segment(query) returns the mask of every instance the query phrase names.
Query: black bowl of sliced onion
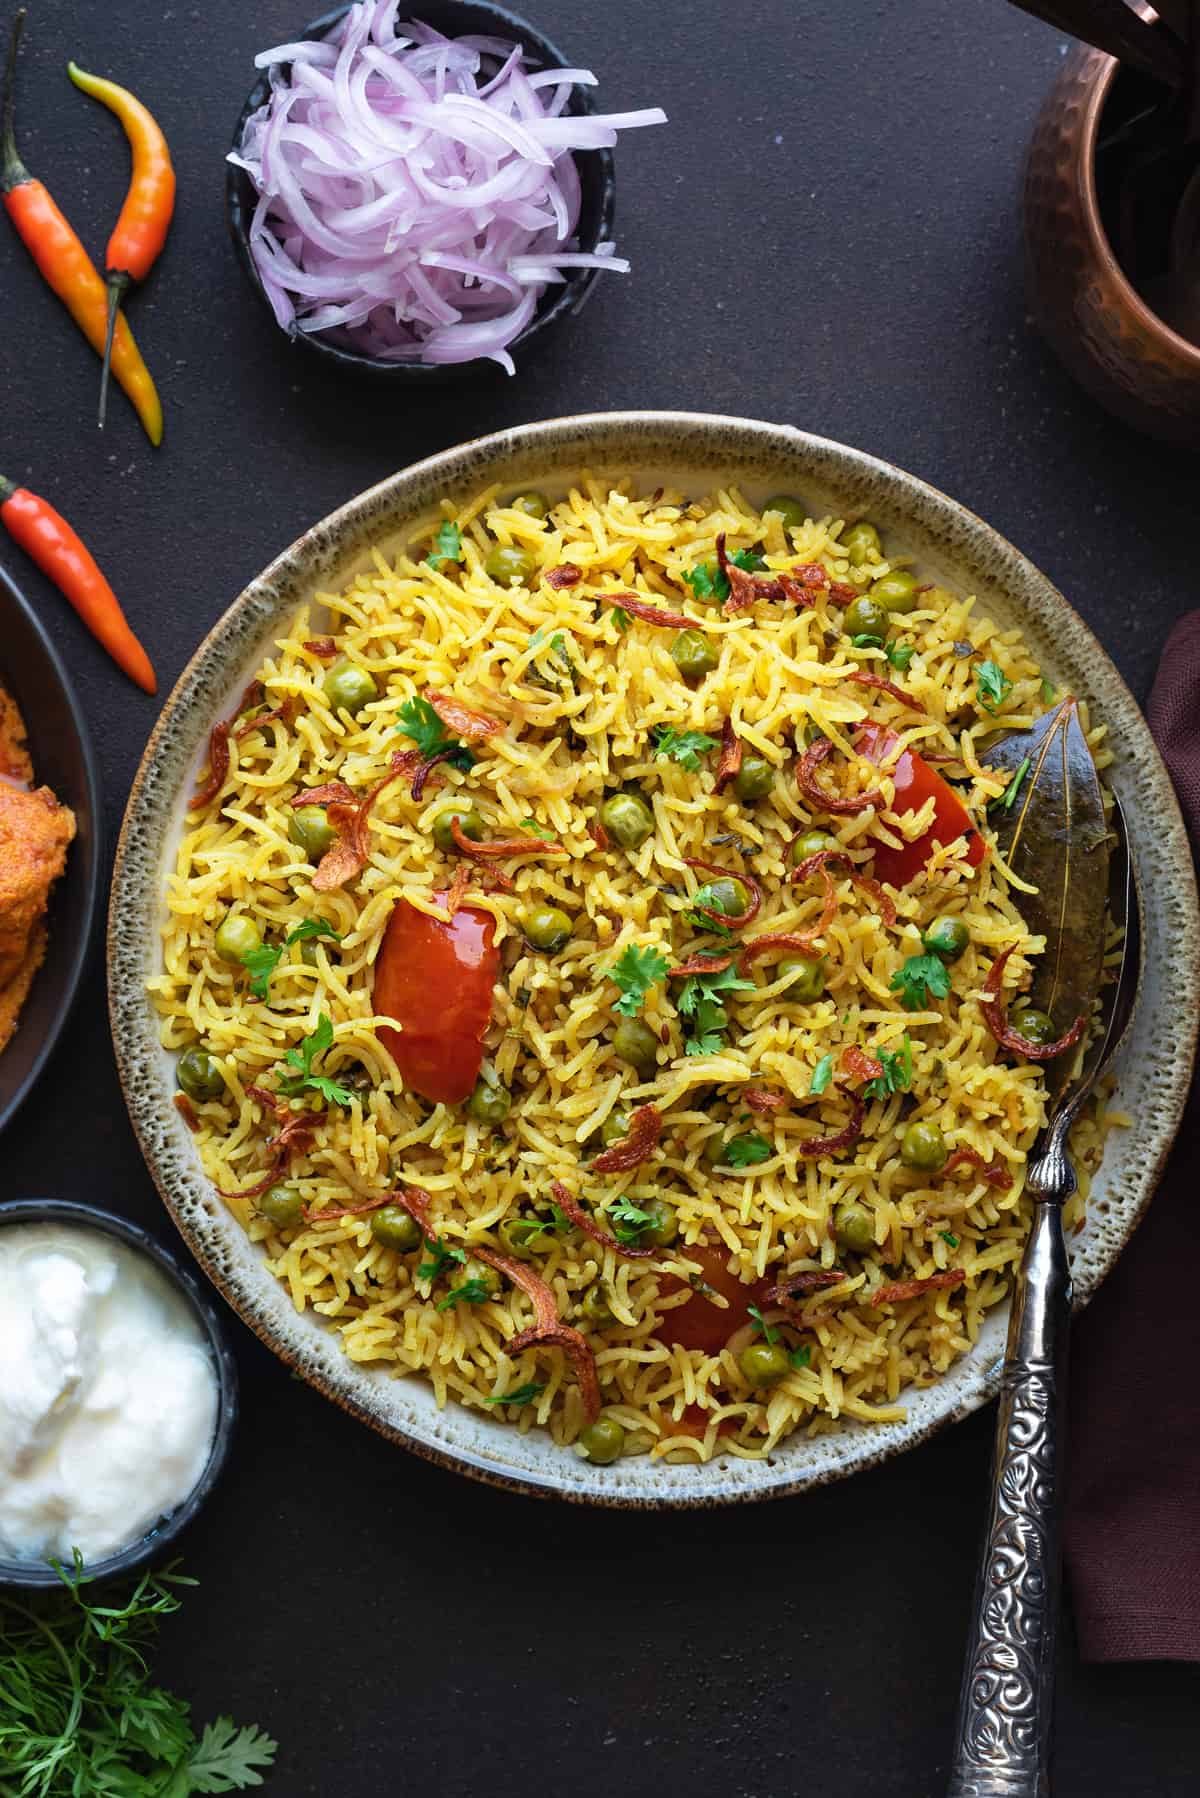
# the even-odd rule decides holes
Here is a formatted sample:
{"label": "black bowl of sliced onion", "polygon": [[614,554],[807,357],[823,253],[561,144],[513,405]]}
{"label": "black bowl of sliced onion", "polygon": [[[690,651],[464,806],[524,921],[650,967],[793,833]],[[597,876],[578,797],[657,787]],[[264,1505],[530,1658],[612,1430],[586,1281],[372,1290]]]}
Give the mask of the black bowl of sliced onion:
{"label": "black bowl of sliced onion", "polygon": [[665,121],[660,109],[598,116],[588,101],[592,72],[574,66],[534,27],[488,0],[358,0],[312,23],[301,37],[255,58],[261,73],[238,121],[227,169],[227,208],[235,245],[250,282],[293,341],[345,369],[394,380],[440,378],[497,364],[514,373],[512,354],[581,307],[601,270],[629,272],[613,246],[614,174],[611,147],[620,128]]}

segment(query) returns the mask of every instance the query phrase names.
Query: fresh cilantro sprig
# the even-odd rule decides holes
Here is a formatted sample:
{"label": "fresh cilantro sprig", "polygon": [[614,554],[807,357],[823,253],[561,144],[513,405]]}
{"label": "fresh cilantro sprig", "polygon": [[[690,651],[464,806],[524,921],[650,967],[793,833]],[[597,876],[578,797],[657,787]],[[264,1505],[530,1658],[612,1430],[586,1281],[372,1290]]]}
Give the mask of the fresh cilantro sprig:
{"label": "fresh cilantro sprig", "polygon": [[683,579],[690,586],[695,599],[710,604],[723,603],[730,595],[730,585],[727,577],[716,562],[701,561],[684,573]]}
{"label": "fresh cilantro sprig", "polygon": [[1010,812],[1013,807],[1023,785],[1031,764],[1031,758],[1026,756],[1020,763],[1003,793],[989,802],[989,810]]}
{"label": "fresh cilantro sprig", "polygon": [[811,1346],[807,1344],[789,1351],[788,1358],[791,1367],[796,1370],[801,1370],[809,1367],[811,1359]]}
{"label": "fresh cilantro sprig", "polygon": [[615,1010],[625,1017],[636,1017],[640,1014],[645,998],[651,987],[663,979],[670,968],[670,960],[656,948],[629,944],[608,972],[623,996],[615,1002]]}
{"label": "fresh cilantro sprig", "polygon": [[734,966],[722,970],[689,976],[684,982],[676,1002],[678,1013],[690,1023],[684,1052],[689,1055],[705,1055],[717,1053],[722,1046],[722,1034],[728,1022],[728,1014],[722,996],[741,990],[753,990],[754,982],[738,977]]}
{"label": "fresh cilantro sprig", "polygon": [[329,1102],[348,1108],[352,1103],[352,1093],[330,1077],[314,1072],[314,1062],[334,1043],[332,1022],[327,1015],[321,1014],[315,1030],[305,1037],[297,1048],[288,1049],[284,1060],[298,1072],[280,1077],[278,1088],[280,1093],[291,1098],[307,1091],[315,1091]]}
{"label": "fresh cilantro sprig", "polygon": [[885,1099],[893,1093],[906,1092],[911,1089],[913,1073],[913,1053],[911,1039],[905,1032],[900,1051],[878,1050],[875,1055],[882,1065],[883,1072],[865,1085],[862,1090],[862,1097],[869,1099]]}
{"label": "fresh cilantro sprig", "polygon": [[768,1345],[775,1345],[779,1339],[779,1332],[777,1328],[766,1323],[758,1306],[750,1305],[747,1309],[749,1318],[753,1325],[755,1334],[763,1337]]}
{"label": "fresh cilantro sprig", "polygon": [[850,639],[851,645],[856,648],[877,648],[883,646],[884,640],[882,636],[877,633],[856,633]]}
{"label": "fresh cilantro sprig", "polygon": [[540,1242],[542,1237],[547,1234],[564,1234],[572,1228],[570,1220],[555,1201],[551,1203],[550,1216],[546,1218],[521,1217],[519,1221],[521,1228],[521,1247],[526,1248],[536,1247]]}
{"label": "fresh cilantro sprig", "polygon": [[509,1392],[488,1397],[484,1399],[484,1404],[520,1407],[534,1403],[545,1389],[545,1384],[533,1380],[513,1389]]}
{"label": "fresh cilantro sprig", "polygon": [[246,952],[241,958],[242,965],[250,976],[249,991],[256,998],[265,1001],[268,997],[270,980],[286,948],[298,942],[325,936],[339,942],[342,935],[325,919],[305,918],[287,935],[281,945],[273,946],[264,943]]}
{"label": "fresh cilantro sprig", "polygon": [[472,751],[455,735],[447,730],[430,702],[419,695],[405,702],[400,711],[398,719],[398,732],[411,738],[423,757],[427,758],[451,748],[454,753],[448,757],[449,764],[464,771],[474,766],[475,757]]}
{"label": "fresh cilantro sprig", "polygon": [[484,1303],[492,1296],[487,1282],[480,1278],[470,1278],[453,1288],[436,1305],[437,1312],[443,1312],[463,1303],[475,1305]]}
{"label": "fresh cilantro sprig", "polygon": [[463,559],[461,531],[457,525],[450,521],[443,521],[434,537],[432,552],[425,558],[429,568],[438,569],[447,561],[461,563]]}
{"label": "fresh cilantro sprig", "polygon": [[719,747],[718,740],[699,731],[688,730],[680,731],[670,727],[656,726],[654,730],[655,744],[653,752],[655,757],[664,757],[676,762],[689,771],[698,772],[702,766],[701,757]]}
{"label": "fresh cilantro sprig", "polygon": [[424,1281],[432,1285],[449,1266],[465,1264],[467,1257],[466,1251],[460,1247],[449,1247],[436,1238],[426,1238],[426,1246],[431,1258],[418,1266],[416,1274],[417,1281]]}
{"label": "fresh cilantro sprig", "polygon": [[728,559],[741,570],[747,572],[758,572],[766,568],[765,559],[756,551],[745,548],[733,553]]}
{"label": "fresh cilantro sprig", "polygon": [[259,1787],[277,1752],[275,1742],[254,1726],[240,1727],[223,1715],[196,1733],[187,1701],[153,1683],[149,1661],[161,1620],[180,1610],[179,1589],[197,1583],[171,1569],[144,1573],[136,1584],[106,1585],[93,1601],[78,1550],[71,1568],[57,1568],[62,1587],[28,1604],[0,1593],[0,1790],[27,1798],[56,1798],[70,1794],[89,1794],[99,1798],[180,1798]]}
{"label": "fresh cilantro sprig", "polygon": [[890,665],[901,672],[906,670],[916,652],[914,645],[889,643],[885,647],[886,658]]}
{"label": "fresh cilantro sprig", "polygon": [[608,1208],[608,1214],[614,1225],[617,1240],[624,1244],[636,1244],[644,1230],[660,1221],[657,1215],[638,1206],[626,1195],[622,1195]]}
{"label": "fresh cilantro sprig", "polygon": [[923,954],[908,957],[902,967],[892,975],[889,989],[899,993],[904,1010],[913,1011],[925,1009],[929,1006],[931,998],[944,999],[949,995],[951,988],[950,974],[944,962],[935,954]]}
{"label": "fresh cilantro sprig", "polygon": [[987,712],[995,713],[1014,686],[997,663],[991,660],[985,660],[976,668],[977,697],[980,704]]}
{"label": "fresh cilantro sprig", "polygon": [[741,1168],[759,1164],[769,1159],[774,1152],[771,1144],[759,1132],[748,1132],[731,1139],[725,1148],[722,1159],[725,1164],[737,1168]]}
{"label": "fresh cilantro sprig", "polygon": [[834,1057],[831,1051],[820,1058],[813,1070],[810,1082],[809,1093],[813,1095],[819,1095],[825,1092],[829,1085],[832,1077]]}

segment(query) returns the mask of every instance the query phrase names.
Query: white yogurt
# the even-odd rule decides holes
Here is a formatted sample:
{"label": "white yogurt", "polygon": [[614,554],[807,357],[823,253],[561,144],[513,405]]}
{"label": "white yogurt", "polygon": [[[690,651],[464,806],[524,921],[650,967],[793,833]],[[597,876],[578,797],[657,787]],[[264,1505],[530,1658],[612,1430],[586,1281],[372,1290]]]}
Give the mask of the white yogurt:
{"label": "white yogurt", "polygon": [[137,1540],[190,1494],[206,1465],[216,1426],[219,1382],[211,1350],[193,1311],[151,1259],[100,1230],[49,1223],[0,1225],[0,1555],[22,1560],[69,1559],[76,1546],[91,1563]]}

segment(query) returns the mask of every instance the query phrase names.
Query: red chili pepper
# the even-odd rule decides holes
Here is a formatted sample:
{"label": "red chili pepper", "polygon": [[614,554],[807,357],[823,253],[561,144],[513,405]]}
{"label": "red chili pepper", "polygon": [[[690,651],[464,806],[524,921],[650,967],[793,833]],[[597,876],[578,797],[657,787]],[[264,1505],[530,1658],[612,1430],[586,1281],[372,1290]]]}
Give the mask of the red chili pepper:
{"label": "red chili pepper", "polygon": [[126,620],[115,594],[81,539],[52,506],[25,488],[20,488],[0,475],[0,516],[12,537],[62,592],[106,650],[135,683],[152,695],[156,690],[156,677],[148,656]]}
{"label": "red chili pepper", "polygon": [[[900,890],[925,867],[933,848],[964,835],[968,841],[966,860],[976,867],[987,854],[986,844],[972,823],[970,815],[952,788],[915,750],[905,749],[890,770],[895,790],[892,810],[901,815],[919,811],[931,797],[934,802],[933,821],[924,835],[896,850],[877,842],[874,851],[875,876]],[[873,762],[882,763],[898,740],[895,733],[877,725],[861,726],[854,745],[862,755]]]}
{"label": "red chili pepper", "polygon": [[[0,197],[14,225],[48,285],[67,308],[96,353],[104,355],[108,331],[107,295],[104,281],[92,263],[82,243],[42,182],[33,178],[17,156],[14,135],[14,91],[17,51],[25,14],[23,7],[15,17],[4,81]],[[163,430],[162,408],[154,384],[123,316],[117,314],[111,352],[111,368],[130,399],[152,444],[160,444]]]}
{"label": "red chili pepper", "polygon": [[108,379],[117,314],[132,283],[146,278],[163,247],[174,209],[176,178],[165,137],[151,113],[131,92],[114,82],[87,74],[70,61],[67,72],[76,86],[112,110],[124,128],[132,154],[132,170],[127,195],[106,251],[107,320],[98,423],[104,428]]}
{"label": "red chili pepper", "polygon": [[[406,1086],[432,1101],[455,1105],[468,1097],[476,1084],[482,1060],[482,1040],[490,1020],[493,990],[499,971],[499,952],[494,943],[494,921],[489,914],[465,905],[445,924],[401,900],[392,912],[376,964],[373,1001],[376,1014],[396,1020],[398,1031],[381,1025],[377,1035],[391,1055]],[[433,900],[444,905],[447,894],[437,891]]]}

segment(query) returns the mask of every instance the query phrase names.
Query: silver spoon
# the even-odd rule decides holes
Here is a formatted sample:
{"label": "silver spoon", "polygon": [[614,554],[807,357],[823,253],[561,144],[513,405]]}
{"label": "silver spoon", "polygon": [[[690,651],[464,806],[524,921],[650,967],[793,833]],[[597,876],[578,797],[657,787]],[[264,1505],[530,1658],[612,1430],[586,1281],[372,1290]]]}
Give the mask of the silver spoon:
{"label": "silver spoon", "polygon": [[1126,1030],[1133,1009],[1141,968],[1140,910],[1124,815],[1117,799],[1111,818],[1116,841],[1109,863],[1109,913],[1125,929],[1119,975],[1106,989],[1102,1024],[1075,1077],[1067,1082],[1031,1153],[1026,1181],[1035,1209],[1013,1299],[998,1415],[991,1501],[965,1661],[948,1798],[1044,1798],[1049,1792],[1049,1759],[1060,1576],[1061,1487],[1066,1357],[1072,1289],[1062,1224],[1062,1206],[1077,1188],[1067,1142],[1072,1124]]}

